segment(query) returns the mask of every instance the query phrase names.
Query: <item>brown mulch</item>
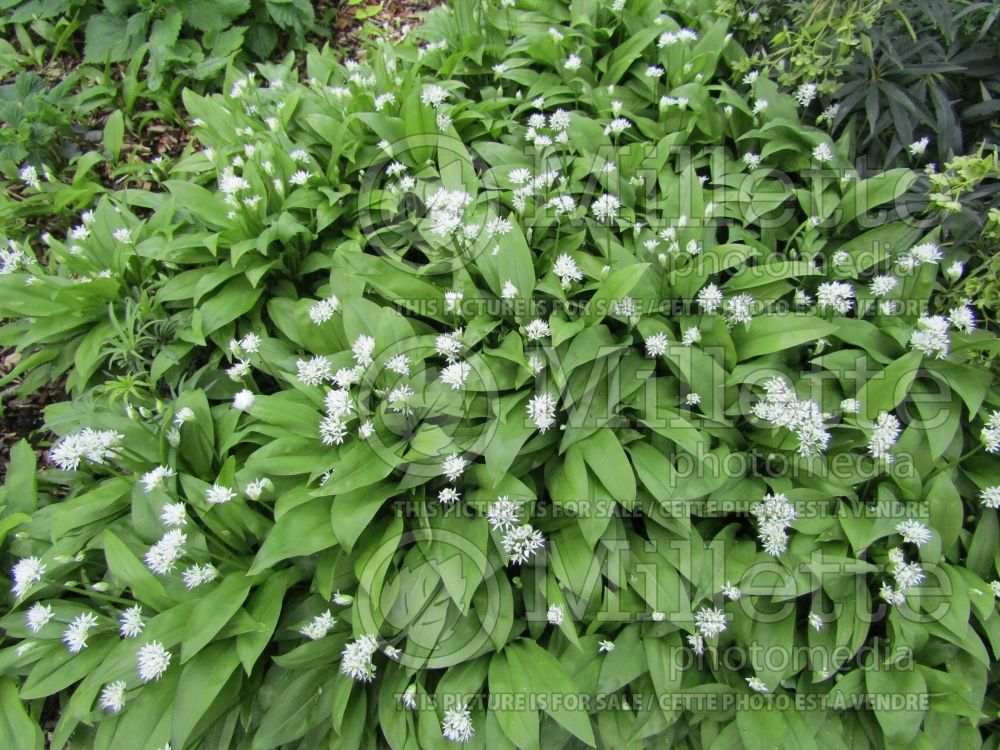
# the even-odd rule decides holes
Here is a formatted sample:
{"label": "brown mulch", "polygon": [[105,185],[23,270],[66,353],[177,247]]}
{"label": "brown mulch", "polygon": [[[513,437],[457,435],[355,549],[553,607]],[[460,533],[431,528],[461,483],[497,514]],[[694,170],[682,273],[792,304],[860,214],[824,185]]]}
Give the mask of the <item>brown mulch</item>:
{"label": "brown mulch", "polygon": [[[65,400],[66,396],[61,381],[49,384],[22,398],[15,397],[16,382],[0,391],[0,484],[4,480],[9,462],[10,450],[13,445],[22,439],[26,439],[34,447],[40,466],[46,460],[45,451],[38,446],[42,442],[46,442],[52,437],[43,430],[43,418],[42,411],[47,405]],[[17,355],[10,349],[2,349],[0,353],[0,377],[11,371],[18,361]]]}
{"label": "brown mulch", "polygon": [[[332,38],[330,42],[342,57],[355,60],[362,56],[366,40],[378,37],[396,40],[402,37],[405,27],[414,27],[420,24],[422,14],[439,5],[441,0],[389,0],[380,3],[367,0],[358,5],[351,7],[345,3],[334,0],[314,0],[317,19],[331,23]],[[380,7],[371,17],[363,18],[373,7]]]}

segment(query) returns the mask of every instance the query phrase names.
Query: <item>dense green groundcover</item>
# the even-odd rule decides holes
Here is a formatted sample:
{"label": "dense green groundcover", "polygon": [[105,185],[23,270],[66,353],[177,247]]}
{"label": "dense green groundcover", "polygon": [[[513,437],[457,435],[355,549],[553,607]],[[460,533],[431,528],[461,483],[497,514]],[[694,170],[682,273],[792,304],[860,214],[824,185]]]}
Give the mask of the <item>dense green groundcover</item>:
{"label": "dense green groundcover", "polygon": [[[761,73],[731,87],[744,55],[708,2],[518,0],[495,7],[456,0],[401,43],[373,49],[364,63],[340,63],[330,50],[228,76],[223,93],[184,96],[200,146],[169,167],[161,190],[126,189],[102,197],[64,236],[18,237],[1,252],[0,312],[21,353],[22,390],[65,376],[71,400],[45,409],[56,440],[43,467],[26,441],[14,446],[0,505],[3,569],[10,574],[0,664],[0,747],[191,749],[516,747],[843,748],[997,747],[1000,529],[1000,394],[977,358],[998,352],[1000,340],[977,325],[971,304],[941,302],[961,277],[968,251],[947,241],[910,168],[858,174],[854,142],[803,124],[818,115],[809,88],[787,91]],[[58,187],[40,171],[22,171],[27,201],[57,200]]]}

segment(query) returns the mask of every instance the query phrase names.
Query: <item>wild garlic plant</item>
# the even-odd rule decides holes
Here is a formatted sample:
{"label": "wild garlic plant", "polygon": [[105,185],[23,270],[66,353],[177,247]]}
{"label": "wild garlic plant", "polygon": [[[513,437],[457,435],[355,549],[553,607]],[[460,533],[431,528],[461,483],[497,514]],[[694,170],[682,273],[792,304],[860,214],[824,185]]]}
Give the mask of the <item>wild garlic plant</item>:
{"label": "wild garlic plant", "polygon": [[[42,471],[27,444],[15,445],[2,500],[11,582],[0,694],[27,738],[47,698],[61,705],[50,743],[58,747],[443,747],[458,743],[510,746],[691,746],[879,735],[878,743],[931,742],[944,729],[969,740],[996,696],[986,653],[996,648],[1000,421],[992,374],[969,360],[999,345],[970,305],[940,305],[955,255],[934,225],[906,213],[912,170],[858,174],[851,143],[801,123],[802,100],[759,73],[741,91],[729,85],[737,48],[707,3],[486,4],[455,0],[399,44],[371,48],[363,61],[339,61],[330,50],[230,74],[221,93],[184,97],[198,145],[175,165],[163,191],[102,200],[81,254],[53,241],[45,268],[11,248],[3,258],[9,312],[20,325],[94,291],[116,300],[124,277],[146,274],[177,331],[150,364],[161,382],[143,403],[115,404],[86,389],[45,412],[56,439]],[[887,701],[850,710],[843,701],[861,692],[915,696],[904,713]],[[767,708],[815,699],[816,714]],[[42,358],[63,341],[37,334]]]}

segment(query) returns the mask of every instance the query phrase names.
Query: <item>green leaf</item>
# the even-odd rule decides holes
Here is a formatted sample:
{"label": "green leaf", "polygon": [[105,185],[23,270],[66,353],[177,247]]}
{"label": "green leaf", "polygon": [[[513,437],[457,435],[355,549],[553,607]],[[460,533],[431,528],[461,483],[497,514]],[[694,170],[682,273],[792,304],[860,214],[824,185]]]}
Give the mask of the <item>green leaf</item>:
{"label": "green leaf", "polygon": [[108,653],[119,640],[108,632],[90,636],[87,642],[87,647],[77,654],[70,653],[61,642],[53,644],[55,649],[36,662],[21,689],[20,694],[21,700],[33,700],[56,694],[82,679],[99,666]]}
{"label": "green leaf", "polygon": [[292,508],[277,518],[275,525],[267,535],[247,574],[254,575],[270,568],[276,563],[292,557],[312,554],[335,546],[337,541],[331,525],[329,501],[325,498],[315,498]]}
{"label": "green leaf", "polygon": [[189,211],[212,227],[218,229],[227,229],[231,224],[228,215],[229,209],[222,199],[210,191],[193,183],[176,180],[168,180],[163,184],[174,197],[178,206]]}
{"label": "green leaf", "polygon": [[208,645],[245,602],[253,581],[241,573],[235,573],[228,576],[197,603],[192,613],[190,623],[181,642],[181,664],[186,663]]}
{"label": "green leaf", "polygon": [[391,473],[400,459],[388,450],[375,450],[368,442],[360,441],[355,443],[343,454],[333,477],[328,483],[329,491],[336,493],[344,493],[373,485],[385,478]]}
{"label": "green leaf", "polygon": [[[577,694],[580,690],[562,665],[553,655],[533,641],[522,638],[509,645],[505,652],[510,662],[511,669],[516,673],[523,675],[531,693],[543,693],[566,696]],[[549,716],[584,743],[592,747],[597,747],[591,723],[585,711],[578,705],[552,701],[544,709]]]}
{"label": "green leaf", "polygon": [[238,634],[236,642],[236,652],[248,676],[258,658],[270,642],[279,619],[287,590],[299,574],[294,569],[286,569],[269,576],[253,596],[247,606],[248,614],[260,625],[256,631]]}
{"label": "green leaf", "polygon": [[43,746],[43,735],[40,727],[31,718],[28,714],[23,703],[19,699],[17,689],[12,679],[3,677],[0,681],[0,727],[0,747],[22,750],[40,750]]}
{"label": "green leaf", "polygon": [[[927,684],[921,671],[910,668],[898,669],[879,662],[872,668],[865,672],[867,691],[880,699],[875,704],[875,712],[876,718],[886,735],[886,739],[899,743],[911,741],[918,733],[926,711],[911,706],[921,706],[927,694]],[[889,700],[893,698],[903,699],[893,706]]]}
{"label": "green leaf", "polygon": [[749,330],[737,325],[731,332],[733,342],[740,362],[759,356],[773,353],[804,344],[834,333],[839,328],[836,324],[811,315],[789,314],[763,315],[754,318]]}
{"label": "green leaf", "polygon": [[583,457],[589,467],[611,494],[627,508],[631,508],[636,499],[636,487],[635,476],[628,458],[613,430],[603,427],[578,444],[582,451]]}
{"label": "green leaf", "polygon": [[637,263],[619,269],[611,273],[607,280],[601,283],[597,291],[588,303],[583,316],[591,325],[598,322],[611,312],[613,304],[627,295],[636,285],[651,265],[647,263]]}
{"label": "green leaf", "polygon": [[263,291],[260,287],[255,289],[245,276],[239,276],[226,284],[220,291],[207,301],[201,304],[202,323],[204,335],[210,334],[248,312],[256,303]]}
{"label": "green leaf", "polygon": [[239,658],[230,643],[218,642],[208,646],[184,666],[175,693],[172,729],[172,744],[177,747],[183,747],[201,718],[209,712],[213,703],[239,664]]}
{"label": "green leaf", "polygon": [[506,419],[498,421],[485,452],[485,461],[488,474],[494,486],[501,481],[527,441],[535,432],[535,426],[528,421],[523,405],[528,399],[518,399],[509,410]]}
{"label": "green leaf", "polygon": [[772,750],[783,747],[787,739],[788,727],[779,708],[769,704],[759,709],[741,708],[736,712],[736,722],[740,738],[746,750]]}
{"label": "green leaf", "polygon": [[107,13],[97,13],[90,17],[86,25],[84,62],[92,63],[103,62],[106,58],[112,62],[119,62],[127,57],[127,22],[125,18]]}
{"label": "green leaf", "polygon": [[491,695],[502,696],[496,708],[492,712],[506,735],[517,747],[527,750],[540,750],[539,733],[540,720],[536,710],[523,707],[516,707],[512,700],[508,709],[503,701],[525,695],[533,686],[526,684],[525,675],[511,668],[505,655],[501,653],[493,656],[490,663],[488,682]]}
{"label": "green leaf", "polygon": [[166,592],[163,586],[121,539],[109,529],[104,531],[103,542],[105,556],[110,573],[128,586],[137,600],[159,611],[163,611],[170,608],[173,602]]}
{"label": "green leaf", "polygon": [[[887,171],[864,180],[851,182],[837,208],[837,220],[838,228],[842,228],[859,216],[865,216],[871,209],[897,199],[911,187],[918,177],[917,173],[907,168],[900,168]],[[867,217],[869,227],[874,219]]]}
{"label": "green leaf", "polygon": [[103,135],[103,144],[105,148],[109,153],[112,160],[116,162],[120,154],[123,143],[124,135],[124,116],[121,110],[116,110],[106,119]]}
{"label": "green leaf", "polygon": [[860,406],[859,414],[864,418],[870,420],[876,419],[880,412],[892,410],[905,398],[921,366],[922,354],[918,351],[911,351],[894,361],[866,382],[859,391],[857,396]]}
{"label": "green leaf", "polygon": [[36,510],[38,502],[37,492],[36,469],[37,462],[35,453],[27,440],[23,438],[11,446],[8,466],[4,484],[6,508],[6,513],[30,513]]}

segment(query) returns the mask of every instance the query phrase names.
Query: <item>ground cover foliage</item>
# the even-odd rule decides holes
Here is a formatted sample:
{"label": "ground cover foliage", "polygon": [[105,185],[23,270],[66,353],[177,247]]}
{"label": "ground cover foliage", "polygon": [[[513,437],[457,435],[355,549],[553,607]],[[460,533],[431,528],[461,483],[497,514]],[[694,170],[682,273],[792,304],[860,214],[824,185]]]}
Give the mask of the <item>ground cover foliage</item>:
{"label": "ground cover foliage", "polygon": [[[64,379],[67,399],[44,409],[52,444],[41,458],[26,440],[13,445],[0,498],[0,540],[9,584],[0,621],[0,743],[5,747],[186,748],[687,747],[996,747],[1000,409],[991,363],[1000,345],[979,298],[1000,231],[990,144],[927,167],[931,130],[871,137],[828,115],[818,85],[748,68],[741,21],[708,2],[454,2],[396,43],[373,46],[360,62],[315,47],[246,69],[228,65],[221,87],[181,94],[193,142],[175,159],[117,168],[127,129],[120,109],[72,154],[3,150],[17,175],[2,207],[6,245],[0,252],[0,338],[20,355],[2,382],[23,394]],[[16,84],[43,110],[62,101],[29,78]],[[100,164],[120,180],[109,186],[94,174]]]}

